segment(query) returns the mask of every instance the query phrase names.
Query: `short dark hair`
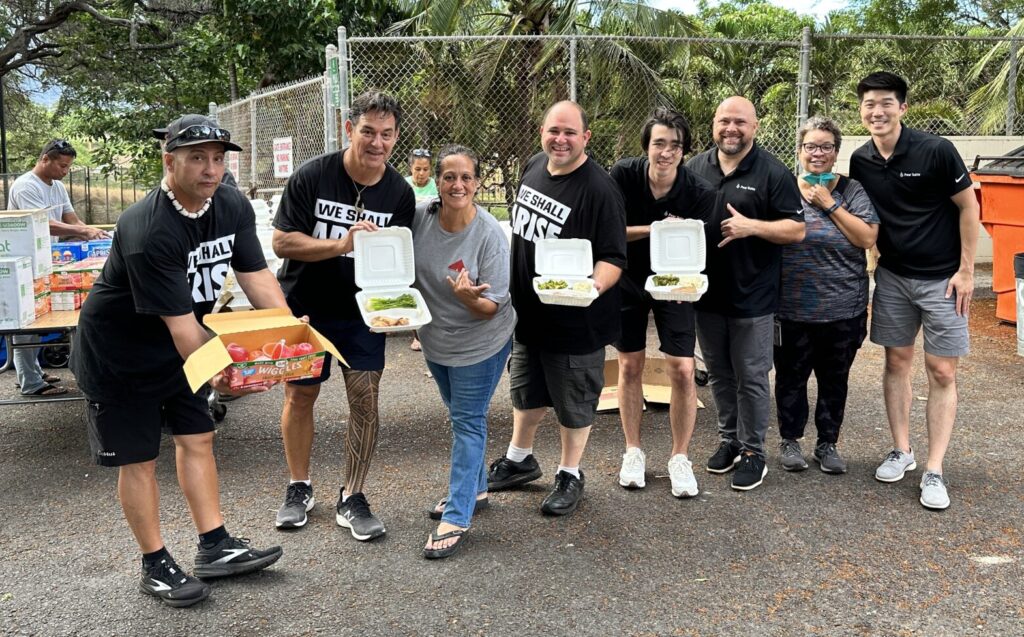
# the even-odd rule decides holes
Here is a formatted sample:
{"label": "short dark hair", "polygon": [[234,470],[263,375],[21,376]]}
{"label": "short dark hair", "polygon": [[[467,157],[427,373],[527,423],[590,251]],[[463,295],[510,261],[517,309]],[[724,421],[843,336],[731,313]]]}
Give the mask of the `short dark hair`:
{"label": "short dark hair", "polygon": [[77,153],[73,146],[66,140],[62,139],[52,139],[45,144],[41,153],[40,158],[46,156],[51,160],[55,160],[60,156],[68,156],[73,158],[77,157]]}
{"label": "short dark hair", "polygon": [[589,119],[585,110],[577,103],[570,100],[563,100],[553,104],[546,109],[543,116],[541,126],[543,125],[553,108],[564,102],[573,105],[578,111],[581,118],[583,129],[581,132],[586,132],[589,128]]}
{"label": "short dark hair", "polygon": [[905,80],[901,77],[893,73],[885,71],[879,71],[870,74],[862,79],[857,85],[856,89],[858,98],[858,101],[862,101],[865,93],[872,90],[891,91],[896,93],[897,98],[901,104],[907,101],[908,86]]}
{"label": "short dark hair", "polygon": [[363,93],[354,99],[350,107],[348,118],[354,124],[365,114],[376,110],[381,115],[390,114],[394,116],[396,130],[400,127],[402,112],[399,102],[393,97],[383,92],[376,90],[371,90]]}
{"label": "short dark hair", "polygon": [[656,125],[662,125],[676,131],[684,155],[690,153],[692,149],[692,138],[690,126],[685,116],[681,113],[670,108],[659,107],[653,111],[642,127],[641,137],[642,147],[645,151],[648,149],[653,128]]}
{"label": "short dark hair", "polygon": [[480,172],[478,156],[473,150],[466,146],[455,144],[448,144],[443,147],[438,154],[435,166],[435,176],[439,179],[441,175],[441,167],[443,160],[449,157],[459,155],[465,156],[470,159],[473,165],[475,178],[480,178]]}
{"label": "short dark hair", "polygon": [[819,116],[813,116],[806,121],[798,130],[799,140],[801,145],[807,133],[813,130],[819,130],[830,133],[833,137],[836,150],[840,148],[842,139],[842,135],[840,127],[834,120]]}

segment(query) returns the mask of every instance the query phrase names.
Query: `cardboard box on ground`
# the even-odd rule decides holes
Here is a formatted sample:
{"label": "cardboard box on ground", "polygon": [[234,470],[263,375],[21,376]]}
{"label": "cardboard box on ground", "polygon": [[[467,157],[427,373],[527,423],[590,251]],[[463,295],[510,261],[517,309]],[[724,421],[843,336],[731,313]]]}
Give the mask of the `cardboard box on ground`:
{"label": "cardboard box on ground", "polygon": [[[669,406],[671,397],[671,385],[665,364],[666,359],[647,357],[642,379],[642,391],[646,409],[647,403]],[[597,408],[598,412],[618,411],[618,359],[610,359],[605,362],[604,372],[605,384]],[[705,406],[698,397],[698,408],[702,410]]]}
{"label": "cardboard box on ground", "polygon": [[[184,363],[184,370],[190,386],[194,392],[214,376],[229,366],[233,369],[231,387],[239,387],[263,383],[319,377],[324,363],[325,353],[329,352],[343,364],[347,364],[336,348],[322,335],[310,326],[296,319],[287,308],[208,314],[202,322],[216,334],[213,338],[193,353]],[[258,350],[268,343],[274,343],[283,339],[289,346],[306,341],[314,347],[312,354],[272,360],[233,362],[226,345],[234,343],[250,351]]]}

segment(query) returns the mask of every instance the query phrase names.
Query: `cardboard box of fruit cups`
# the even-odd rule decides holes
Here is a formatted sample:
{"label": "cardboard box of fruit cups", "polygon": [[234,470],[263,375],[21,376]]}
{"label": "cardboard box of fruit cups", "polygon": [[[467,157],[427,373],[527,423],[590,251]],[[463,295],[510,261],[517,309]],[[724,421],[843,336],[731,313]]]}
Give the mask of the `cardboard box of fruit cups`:
{"label": "cardboard box of fruit cups", "polygon": [[645,284],[645,289],[655,300],[695,302],[708,290],[708,277],[702,273],[706,264],[706,241],[703,221],[673,218],[651,224],[650,249],[651,267],[655,274],[649,276]]}
{"label": "cardboard box of fruit cups", "polygon": [[373,232],[359,232],[354,236],[355,282],[362,290],[356,293],[355,298],[364,321],[370,327],[372,332],[383,333],[414,330],[431,322],[432,318],[429,309],[419,291],[411,287],[415,279],[415,270],[412,232],[406,227],[381,228]]}
{"label": "cardboard box of fruit cups", "polygon": [[191,355],[185,362],[184,369],[191,388],[194,392],[214,376],[224,370],[228,370],[230,386],[234,388],[308,378],[320,377],[323,368],[325,355],[328,351],[344,364],[344,360],[333,344],[313,328],[294,317],[288,309],[262,310],[211,314],[204,317],[204,322],[216,335]]}
{"label": "cardboard box of fruit cups", "polygon": [[585,239],[541,239],[536,242],[535,253],[535,268],[538,274],[533,280],[533,287],[542,303],[548,304],[579,307],[587,307],[599,296],[590,277],[593,273],[593,259],[590,241]]}

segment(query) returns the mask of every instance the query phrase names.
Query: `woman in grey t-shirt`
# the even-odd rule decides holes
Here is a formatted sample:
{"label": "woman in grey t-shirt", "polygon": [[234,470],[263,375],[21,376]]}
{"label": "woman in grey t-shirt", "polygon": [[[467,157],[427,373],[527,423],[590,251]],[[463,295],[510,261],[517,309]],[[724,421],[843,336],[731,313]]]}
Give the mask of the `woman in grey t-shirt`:
{"label": "woman in grey t-shirt", "polygon": [[799,158],[805,173],[799,181],[806,229],[804,241],[783,247],[782,282],[777,316],[781,325],[781,340],[774,349],[776,376],[775,394],[779,424],[781,461],[783,468],[792,472],[808,468],[799,444],[809,417],[807,383],[812,370],[815,375],[818,389],[814,416],[817,436],[813,457],[825,473],[844,473],[847,466],[836,447],[844,416],[850,367],[866,335],[868,282],[865,250],[874,245],[878,232],[878,216],[860,183],[832,173],[841,141],[841,133],[834,121],[815,116],[801,128]]}
{"label": "woman in grey t-shirt", "polygon": [[448,495],[430,509],[430,517],[441,521],[424,548],[424,557],[431,559],[449,557],[462,545],[474,511],[487,506],[487,469],[484,462],[488,407],[507,360],[516,319],[509,292],[509,243],[497,221],[473,200],[480,181],[477,156],[467,147],[451,145],[442,149],[435,164],[439,198],[418,205],[413,226],[416,261],[416,284],[431,310],[433,321],[418,331],[427,364],[449,410],[453,437]]}

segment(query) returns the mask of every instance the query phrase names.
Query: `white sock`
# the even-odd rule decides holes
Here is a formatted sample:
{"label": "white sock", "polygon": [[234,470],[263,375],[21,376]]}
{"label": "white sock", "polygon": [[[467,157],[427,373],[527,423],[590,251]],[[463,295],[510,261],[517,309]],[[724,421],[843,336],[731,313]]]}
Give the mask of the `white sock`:
{"label": "white sock", "polygon": [[564,471],[570,474],[579,479],[581,477],[579,467],[568,467],[560,465],[558,467],[558,471]]}
{"label": "white sock", "polygon": [[290,480],[290,484],[302,483],[308,486],[311,486],[311,482],[310,478],[305,480]]}
{"label": "white sock", "polygon": [[522,462],[528,456],[532,454],[532,447],[528,448],[520,448],[515,446],[510,443],[506,455],[508,459],[514,462]]}
{"label": "white sock", "polygon": [[346,502],[348,498],[349,498],[351,494],[343,490],[342,493],[342,500],[341,498],[342,503]]}

